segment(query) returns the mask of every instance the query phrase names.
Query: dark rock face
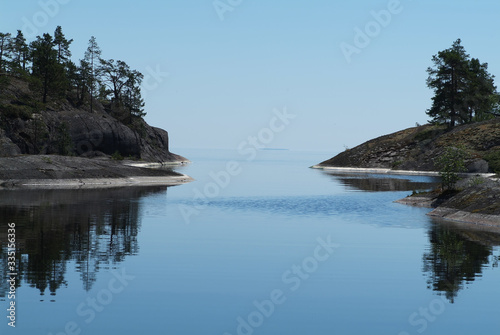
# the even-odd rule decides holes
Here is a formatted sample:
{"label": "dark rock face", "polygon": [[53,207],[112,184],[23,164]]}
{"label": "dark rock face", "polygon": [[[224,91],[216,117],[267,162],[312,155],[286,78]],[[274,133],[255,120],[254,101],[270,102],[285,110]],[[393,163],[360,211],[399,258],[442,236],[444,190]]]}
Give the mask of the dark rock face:
{"label": "dark rock face", "polygon": [[5,136],[5,132],[1,129],[0,130],[0,156],[12,156],[21,154],[21,152],[20,148],[11,141],[11,139]]}
{"label": "dark rock face", "polygon": [[489,180],[480,180],[480,183],[466,188],[441,204],[442,207],[455,209],[473,213],[493,215],[500,215],[500,183]]}
{"label": "dark rock face", "polygon": [[489,166],[488,162],[482,159],[478,159],[474,160],[467,165],[468,172],[471,173],[488,173],[489,169]]}
{"label": "dark rock face", "polygon": [[131,157],[153,162],[166,162],[178,160],[179,156],[170,153],[168,147],[168,133],[164,130],[150,126],[142,120],[136,120],[133,126],[125,125],[106,113],[101,111],[91,113],[66,106],[62,111],[45,111],[35,114],[29,119],[16,118],[4,121],[4,130],[0,135],[0,156],[4,157],[20,154],[62,154],[89,157],[118,154],[124,157]]}

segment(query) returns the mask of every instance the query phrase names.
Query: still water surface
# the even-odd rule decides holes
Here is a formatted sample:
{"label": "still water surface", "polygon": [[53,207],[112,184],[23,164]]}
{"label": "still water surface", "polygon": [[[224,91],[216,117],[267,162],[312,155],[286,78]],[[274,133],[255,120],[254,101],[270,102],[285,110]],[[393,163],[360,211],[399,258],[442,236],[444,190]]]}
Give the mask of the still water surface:
{"label": "still water surface", "polygon": [[[0,239],[2,243],[0,262],[4,280],[0,283],[0,334],[135,334],[215,335],[254,334],[306,334],[310,335],[355,334],[498,334],[500,305],[499,235],[460,229],[453,225],[434,221],[425,215],[428,210],[392,203],[415,190],[430,188],[435,181],[427,177],[404,177],[336,175],[306,168],[329,157],[329,153],[310,153],[287,151],[261,151],[254,161],[248,162],[231,151],[183,151],[194,163],[178,170],[195,178],[196,182],[174,187],[146,187],[103,190],[5,191],[0,193]],[[7,225],[15,221],[17,249],[16,328],[8,327],[9,289],[7,279]],[[228,161],[235,162],[228,170]]]}

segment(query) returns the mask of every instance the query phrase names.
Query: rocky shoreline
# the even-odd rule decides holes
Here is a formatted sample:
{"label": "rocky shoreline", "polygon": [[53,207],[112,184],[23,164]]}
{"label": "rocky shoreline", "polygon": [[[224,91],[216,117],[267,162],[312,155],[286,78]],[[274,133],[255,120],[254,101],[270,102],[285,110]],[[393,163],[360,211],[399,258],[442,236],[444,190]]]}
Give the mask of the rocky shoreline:
{"label": "rocky shoreline", "polygon": [[367,173],[401,175],[439,176],[437,163],[449,147],[465,147],[469,158],[464,161],[467,173],[459,174],[463,179],[456,186],[457,192],[440,192],[418,193],[397,202],[409,205],[432,208],[430,216],[456,222],[487,226],[500,226],[500,185],[496,173],[500,171],[500,118],[456,126],[451,130],[444,125],[429,124],[406,129],[370,140],[351,149],[347,149],[333,157],[314,166],[327,172],[344,173]]}
{"label": "rocky shoreline", "polygon": [[168,186],[186,183],[194,180],[188,176],[175,172],[170,167],[175,164],[185,164],[189,161],[183,157],[177,156],[177,161],[153,164],[158,168],[144,167],[150,165],[149,163],[132,161],[119,161],[104,157],[89,158],[53,155],[22,155],[13,157],[0,157],[0,189],[33,188],[91,188],[148,185],[163,185]]}
{"label": "rocky shoreline", "polygon": [[434,209],[427,214],[434,218],[447,220],[465,224],[470,224],[483,227],[487,227],[500,228],[500,183],[496,180],[489,178],[472,177],[461,181],[457,191],[439,192],[435,191],[422,193],[418,193],[396,201],[395,202],[407,205],[430,208]]}

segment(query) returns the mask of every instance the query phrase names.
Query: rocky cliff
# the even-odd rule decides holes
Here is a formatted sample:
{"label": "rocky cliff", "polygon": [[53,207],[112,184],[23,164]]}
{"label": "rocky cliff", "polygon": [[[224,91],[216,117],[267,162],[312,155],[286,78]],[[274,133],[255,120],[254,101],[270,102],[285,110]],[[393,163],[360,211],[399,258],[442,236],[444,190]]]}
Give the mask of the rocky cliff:
{"label": "rocky cliff", "polygon": [[62,100],[42,105],[37,103],[29,88],[29,85],[21,80],[12,79],[12,84],[0,92],[0,157],[5,157],[22,154],[54,154],[89,157],[102,156],[111,156],[137,159],[152,162],[163,162],[182,161],[187,159],[169,152],[169,146],[168,133],[164,130],[150,126],[141,118],[135,118],[132,123],[119,120],[101,104],[95,103],[91,113],[88,106],[74,106],[70,101]]}

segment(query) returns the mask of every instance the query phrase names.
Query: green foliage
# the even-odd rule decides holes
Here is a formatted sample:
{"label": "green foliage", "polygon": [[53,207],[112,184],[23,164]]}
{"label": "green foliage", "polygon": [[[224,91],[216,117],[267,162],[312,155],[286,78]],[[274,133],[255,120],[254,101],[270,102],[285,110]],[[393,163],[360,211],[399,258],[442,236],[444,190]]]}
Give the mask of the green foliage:
{"label": "green foliage", "polygon": [[[124,61],[106,60],[101,58],[101,51],[94,36],[90,38],[87,50],[78,65],[71,61],[71,49],[72,39],[67,39],[62,30],[61,26],[57,26],[53,35],[46,33],[38,37],[28,45],[22,31],[18,30],[16,36],[12,37],[10,33],[0,33],[0,78],[6,73],[12,76],[25,78],[30,84],[31,89],[37,92],[41,101],[47,103],[49,98],[54,101],[67,99],[71,103],[78,106],[88,104],[92,113],[94,105],[94,97],[99,96],[102,103],[112,107],[107,109],[116,115],[118,119],[127,124],[131,124],[134,118],[141,118],[145,115],[144,108],[144,101],[141,96],[141,84],[144,77],[139,71],[131,69]],[[9,114],[15,114],[14,110]]]}
{"label": "green foliage", "polygon": [[38,36],[36,40],[31,43],[32,72],[32,76],[37,79],[34,86],[39,90],[42,96],[42,102],[46,103],[49,95],[63,96],[67,86],[67,78],[65,74],[64,66],[58,62],[58,53],[54,48],[55,44],[52,36],[48,34],[44,34],[43,37]]}
{"label": "green foliage", "polygon": [[491,151],[491,152],[484,156],[484,158],[488,163],[491,170],[498,174],[499,172],[500,174],[500,150],[494,150],[496,151]]}
{"label": "green foliage", "polygon": [[400,167],[403,162],[402,160],[399,160],[392,163],[392,169],[396,169]]}
{"label": "green foliage", "polygon": [[124,160],[124,158],[119,151],[115,151],[112,155],[111,158],[114,160],[120,160],[118,161]]}
{"label": "green foliage", "polygon": [[480,185],[485,183],[485,179],[481,177],[477,176],[474,177],[469,179],[468,182],[468,186],[470,187]]}
{"label": "green foliage", "polygon": [[47,163],[49,164],[53,164],[53,162],[51,158],[49,157],[43,157],[42,160]]}
{"label": "green foliage", "polygon": [[88,88],[88,92],[90,93],[90,101],[91,113],[93,110],[93,97],[98,94],[97,85],[99,81],[99,78],[96,78],[97,72],[96,68],[101,54],[101,50],[97,43],[96,39],[93,35],[89,41],[88,47],[85,53],[84,58],[81,62],[82,66],[81,65],[82,72],[81,70],[82,77],[86,80],[86,84]]}
{"label": "green foliage", "polygon": [[419,132],[415,137],[415,141],[420,142],[427,140],[435,139],[435,138],[445,131],[443,126],[434,125],[434,126],[428,128],[423,131]]}
{"label": "green foliage", "polygon": [[43,151],[49,137],[49,132],[48,134],[47,126],[41,118],[39,114],[35,114],[31,117],[33,118],[31,125],[31,129],[32,141],[34,149],[34,154],[39,154]]}
{"label": "green foliage", "polygon": [[28,61],[29,53],[29,48],[27,44],[23,34],[21,30],[18,30],[16,37],[12,39],[11,44],[12,55],[11,68],[14,73],[21,74],[26,74],[26,66]]}
{"label": "green foliage", "polygon": [[437,159],[435,163],[437,168],[439,169],[439,173],[442,179],[442,187],[449,190],[453,190],[457,181],[460,179],[459,174],[467,171],[466,164],[465,166],[466,161],[470,156],[467,151],[463,146],[458,146],[456,147],[446,147],[441,155]]}
{"label": "green foliage", "polygon": [[116,108],[114,109],[125,109],[127,116],[126,120],[130,125],[133,117],[142,117],[145,115],[144,110],[144,102],[141,96],[141,90],[140,86],[144,77],[140,72],[133,70],[124,62],[120,60],[116,61],[112,59],[106,60],[100,59],[101,64],[98,71],[100,75],[101,81],[105,89],[101,91],[101,98],[105,99],[109,99]]}
{"label": "green foliage", "polygon": [[64,62],[68,61],[71,56],[71,52],[69,49],[70,44],[74,41],[72,40],[67,40],[62,31],[62,30],[61,26],[57,26],[56,31],[55,29],[54,35],[53,44],[57,53],[57,61],[59,64],[63,64]]}
{"label": "green foliage", "polygon": [[33,110],[34,109],[29,106],[25,105],[13,105],[15,104],[4,105],[0,104],[0,116],[2,116],[2,118],[11,119],[20,118],[24,120],[27,120],[31,118],[33,114]]}
{"label": "green foliage", "polygon": [[487,71],[488,63],[482,63],[477,59],[470,59],[459,39],[450,48],[440,52],[432,58],[434,66],[427,69],[429,76],[427,80],[427,86],[434,90],[435,94],[432,100],[432,106],[427,112],[434,122],[447,123],[451,129],[458,123],[462,124],[467,122],[478,121],[491,118],[499,102],[499,95],[494,84],[493,76]]}
{"label": "green foliage", "polygon": [[138,133],[141,138],[145,138],[147,134],[146,130],[145,123],[142,119],[135,117],[131,123],[127,125],[130,129]]}
{"label": "green foliage", "polygon": [[[74,40],[65,37],[61,26],[57,26],[53,34],[46,33],[27,43],[21,30],[14,36],[9,33],[0,33],[0,107],[0,115],[1,127],[11,127],[9,120],[20,118],[26,121],[27,128],[24,135],[29,143],[29,153],[37,154],[47,152],[57,152],[62,155],[70,155],[75,152],[67,124],[56,124],[51,137],[43,117],[35,113],[49,109],[56,110],[62,105],[69,103],[76,107],[89,106],[92,113],[98,96],[103,108],[119,121],[133,129],[142,137],[147,136],[142,118],[145,114],[144,109],[144,101],[141,95],[141,85],[144,77],[142,73],[132,69],[123,61],[105,60],[101,59],[101,51],[93,35],[89,41],[88,48],[79,63],[72,62],[70,46]],[[112,157],[120,161],[124,157],[117,151]],[[49,137],[54,141],[49,143]]]}
{"label": "green foliage", "polygon": [[8,61],[11,55],[11,34],[9,33],[1,33],[0,31],[0,74],[7,70]]}
{"label": "green foliage", "polygon": [[462,122],[473,122],[486,120],[494,117],[491,112],[498,107],[499,99],[499,95],[494,84],[494,76],[488,73],[488,63],[480,63],[479,59],[472,58],[469,62],[467,87],[464,93],[465,97],[462,105],[460,119],[461,117]]}
{"label": "green foliage", "polygon": [[68,155],[72,155],[73,151],[73,143],[69,133],[68,125],[65,123],[61,123],[63,124],[58,125],[56,138],[58,147],[59,154],[67,156]]}
{"label": "green foliage", "polygon": [[8,76],[0,75],[0,96],[4,90],[8,87],[10,81]]}

